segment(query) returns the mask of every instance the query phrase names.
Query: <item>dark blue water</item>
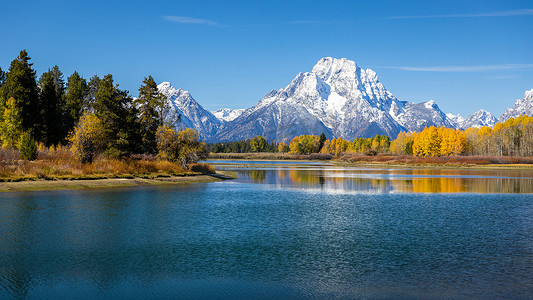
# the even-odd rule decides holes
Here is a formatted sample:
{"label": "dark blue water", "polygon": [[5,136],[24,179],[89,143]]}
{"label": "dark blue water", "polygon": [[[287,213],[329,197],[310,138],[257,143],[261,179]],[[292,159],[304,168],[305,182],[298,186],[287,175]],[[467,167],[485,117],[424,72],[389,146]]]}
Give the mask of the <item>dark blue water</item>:
{"label": "dark blue water", "polygon": [[240,170],[240,180],[175,187],[147,187],[90,191],[65,191],[0,194],[0,298],[135,298],[238,299],[283,298],[297,299],[320,298],[533,298],[533,194],[427,193],[400,193],[396,190],[350,189],[353,185],[343,184],[322,189],[319,181],[312,189],[313,179],[301,185],[272,180],[271,176],[283,176],[283,172],[265,173],[262,181],[256,181],[251,169]]}

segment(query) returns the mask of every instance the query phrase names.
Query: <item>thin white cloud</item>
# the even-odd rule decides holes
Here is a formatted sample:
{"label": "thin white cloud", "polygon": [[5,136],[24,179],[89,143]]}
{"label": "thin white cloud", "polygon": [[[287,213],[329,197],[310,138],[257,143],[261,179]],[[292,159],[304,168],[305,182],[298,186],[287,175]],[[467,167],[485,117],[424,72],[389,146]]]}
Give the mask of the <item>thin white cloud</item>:
{"label": "thin white cloud", "polygon": [[177,23],[188,24],[207,25],[211,26],[215,26],[216,25],[218,26],[222,25],[214,21],[204,19],[196,18],[181,16],[163,16],[162,18],[167,21]]}
{"label": "thin white cloud", "polygon": [[481,72],[488,71],[505,70],[528,69],[533,69],[533,64],[500,64],[498,65],[488,65],[466,66],[441,66],[421,67],[399,66],[401,67],[382,66],[378,66],[381,68],[401,70],[408,71],[436,72]]}
{"label": "thin white cloud", "polygon": [[469,14],[455,14],[433,15],[420,15],[402,16],[398,16],[388,17],[384,19],[411,19],[434,18],[465,18],[488,17],[500,17],[523,16],[533,16],[533,9],[517,9],[515,10],[510,10],[490,12],[479,13]]}

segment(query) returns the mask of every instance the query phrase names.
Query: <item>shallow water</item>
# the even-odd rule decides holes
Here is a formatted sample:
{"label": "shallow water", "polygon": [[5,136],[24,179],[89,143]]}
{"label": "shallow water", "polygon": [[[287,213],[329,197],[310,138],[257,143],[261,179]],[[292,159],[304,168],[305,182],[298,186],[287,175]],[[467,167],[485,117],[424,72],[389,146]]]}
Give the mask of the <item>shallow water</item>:
{"label": "shallow water", "polygon": [[[62,191],[0,194],[0,298],[149,298],[222,299],[301,298],[533,298],[533,195],[515,193],[522,191],[531,193],[531,172],[515,171],[354,169],[321,164],[255,164],[244,167],[225,163],[218,169],[237,170],[238,180],[182,186],[124,188],[90,191]],[[413,181],[431,180],[420,185]]]}

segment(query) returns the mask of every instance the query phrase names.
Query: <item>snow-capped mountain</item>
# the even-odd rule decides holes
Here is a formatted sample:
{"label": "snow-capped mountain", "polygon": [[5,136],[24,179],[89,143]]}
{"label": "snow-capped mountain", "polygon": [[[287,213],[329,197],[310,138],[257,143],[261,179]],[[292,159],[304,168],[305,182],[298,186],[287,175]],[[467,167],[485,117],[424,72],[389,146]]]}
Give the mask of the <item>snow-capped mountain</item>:
{"label": "snow-capped mountain", "polygon": [[526,90],[523,99],[517,99],[514,104],[513,108],[508,108],[500,117],[498,121],[500,122],[504,122],[511,118],[515,118],[521,115],[533,116],[533,89],[529,90]]}
{"label": "snow-capped mountain", "polygon": [[493,127],[499,120],[491,113],[485,110],[481,109],[472,114],[465,118],[460,115],[447,114],[448,118],[454,127],[458,129],[464,130],[471,127],[478,128],[484,126]]}
{"label": "snow-capped mountain", "polygon": [[237,109],[233,110],[228,108],[222,108],[215,111],[212,111],[212,113],[215,117],[224,122],[227,122],[232,121],[239,116],[246,110],[244,109]]}
{"label": "snow-capped mountain", "polygon": [[168,82],[162,82],[158,87],[159,92],[166,96],[171,105],[175,110],[176,113],[181,115],[181,121],[176,125],[179,127],[185,127],[197,129],[201,138],[206,140],[215,135],[222,122],[218,119],[210,112],[205,109],[197,102],[194,99],[189,92],[183,89],[176,89]]}
{"label": "snow-capped mountain", "polygon": [[223,124],[215,137],[216,140],[227,141],[249,138],[258,135],[264,136],[267,140],[288,141],[296,135],[325,133],[328,138],[335,136],[351,140],[360,137],[369,137],[378,134],[385,134],[393,138],[402,130],[420,130],[427,126],[453,126],[434,101],[417,104],[399,100],[385,88],[374,71],[358,67],[355,62],[345,59],[338,59],[327,57],[318,61],[311,72],[299,73],[293,81],[284,88],[269,93],[253,107],[248,109],[234,120]]}

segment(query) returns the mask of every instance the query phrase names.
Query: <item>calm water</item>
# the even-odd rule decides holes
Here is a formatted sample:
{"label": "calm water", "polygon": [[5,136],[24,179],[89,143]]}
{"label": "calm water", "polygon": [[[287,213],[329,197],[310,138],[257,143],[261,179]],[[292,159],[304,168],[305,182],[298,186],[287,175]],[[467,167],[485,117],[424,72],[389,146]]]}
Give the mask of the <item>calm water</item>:
{"label": "calm water", "polygon": [[0,194],[0,298],[183,298],[187,299],[336,298],[533,298],[533,193],[533,172],[511,171],[363,169],[311,164],[276,164],[254,163],[243,166],[225,162],[217,168],[237,171],[239,180],[171,187],[144,187],[87,191],[65,191]]}

